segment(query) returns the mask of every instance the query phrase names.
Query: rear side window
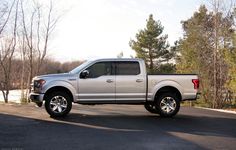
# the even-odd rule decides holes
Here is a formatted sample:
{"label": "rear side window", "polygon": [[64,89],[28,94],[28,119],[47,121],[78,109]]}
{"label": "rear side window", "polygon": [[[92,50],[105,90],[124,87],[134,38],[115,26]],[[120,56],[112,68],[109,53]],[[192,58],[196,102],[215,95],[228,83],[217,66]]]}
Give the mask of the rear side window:
{"label": "rear side window", "polygon": [[120,62],[116,62],[116,75],[136,75],[140,74],[140,67],[138,62],[124,61]]}
{"label": "rear side window", "polygon": [[89,71],[89,75],[88,78],[95,78],[105,75],[112,75],[112,70],[111,63],[109,62],[100,62],[93,64],[93,65],[86,69],[87,70]]}

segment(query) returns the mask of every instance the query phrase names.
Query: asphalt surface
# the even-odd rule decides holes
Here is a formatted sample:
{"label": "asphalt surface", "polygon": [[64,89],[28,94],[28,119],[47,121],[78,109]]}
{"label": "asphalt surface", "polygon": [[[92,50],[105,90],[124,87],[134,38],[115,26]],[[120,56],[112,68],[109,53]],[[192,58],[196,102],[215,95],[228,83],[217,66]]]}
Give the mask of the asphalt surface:
{"label": "asphalt surface", "polygon": [[0,150],[38,150],[45,149],[50,150],[61,149],[65,150],[70,149],[82,150],[87,149],[106,150],[156,150],[162,149],[166,150],[171,149],[179,150],[202,149],[227,149],[236,150],[236,115],[196,108],[182,107],[177,116],[173,118],[161,118],[160,116],[147,113],[143,106],[125,105],[100,105],[92,106],[74,105],[70,115],[61,119],[54,119],[49,117],[44,108],[36,108],[33,104],[25,105],[10,105],[0,104]]}

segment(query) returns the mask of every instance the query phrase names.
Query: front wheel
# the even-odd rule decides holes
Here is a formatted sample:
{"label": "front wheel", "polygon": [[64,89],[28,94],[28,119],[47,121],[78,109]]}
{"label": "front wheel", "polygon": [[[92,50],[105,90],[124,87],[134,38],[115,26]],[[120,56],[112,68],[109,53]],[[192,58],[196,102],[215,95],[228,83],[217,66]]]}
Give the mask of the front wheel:
{"label": "front wheel", "polygon": [[156,107],[153,103],[147,102],[144,104],[145,109],[151,113],[158,114],[159,114],[158,109],[157,111]]}
{"label": "front wheel", "polygon": [[57,92],[53,92],[48,95],[45,100],[45,108],[48,113],[51,117],[62,117],[67,115],[70,111],[72,107],[72,102],[70,97],[67,93],[58,91]]}
{"label": "front wheel", "polygon": [[157,98],[155,104],[157,109],[158,109],[160,116],[165,117],[170,117],[175,116],[178,112],[180,108],[180,99],[175,95],[177,94],[169,93],[163,93],[158,97]]}

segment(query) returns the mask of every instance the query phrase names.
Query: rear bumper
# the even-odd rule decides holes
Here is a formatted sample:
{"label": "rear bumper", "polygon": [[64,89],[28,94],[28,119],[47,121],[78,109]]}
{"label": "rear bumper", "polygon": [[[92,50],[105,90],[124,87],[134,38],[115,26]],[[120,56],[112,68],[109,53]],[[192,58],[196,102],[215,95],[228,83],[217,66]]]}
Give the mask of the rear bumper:
{"label": "rear bumper", "polygon": [[182,100],[183,101],[189,100],[192,101],[196,100],[200,98],[201,93],[196,93],[195,95],[193,94],[185,95]]}
{"label": "rear bumper", "polygon": [[32,102],[39,103],[43,102],[43,100],[44,94],[34,93],[30,93],[29,98]]}

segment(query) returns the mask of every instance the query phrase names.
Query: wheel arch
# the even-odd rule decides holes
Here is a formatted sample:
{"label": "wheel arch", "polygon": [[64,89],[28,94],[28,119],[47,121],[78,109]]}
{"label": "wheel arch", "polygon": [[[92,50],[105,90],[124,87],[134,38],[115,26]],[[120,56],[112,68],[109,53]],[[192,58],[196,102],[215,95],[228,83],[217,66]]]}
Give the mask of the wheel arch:
{"label": "wheel arch", "polygon": [[62,86],[55,86],[50,88],[49,88],[46,92],[43,99],[44,99],[44,100],[48,98],[46,97],[50,95],[49,94],[56,91],[60,91],[64,92],[68,94],[72,101],[73,103],[74,99],[72,92],[67,88]]}
{"label": "wheel arch", "polygon": [[171,93],[176,94],[177,98],[181,101],[182,100],[182,96],[180,91],[175,87],[171,86],[166,86],[162,87],[156,91],[154,98],[155,101],[158,97],[160,95],[163,93]]}

